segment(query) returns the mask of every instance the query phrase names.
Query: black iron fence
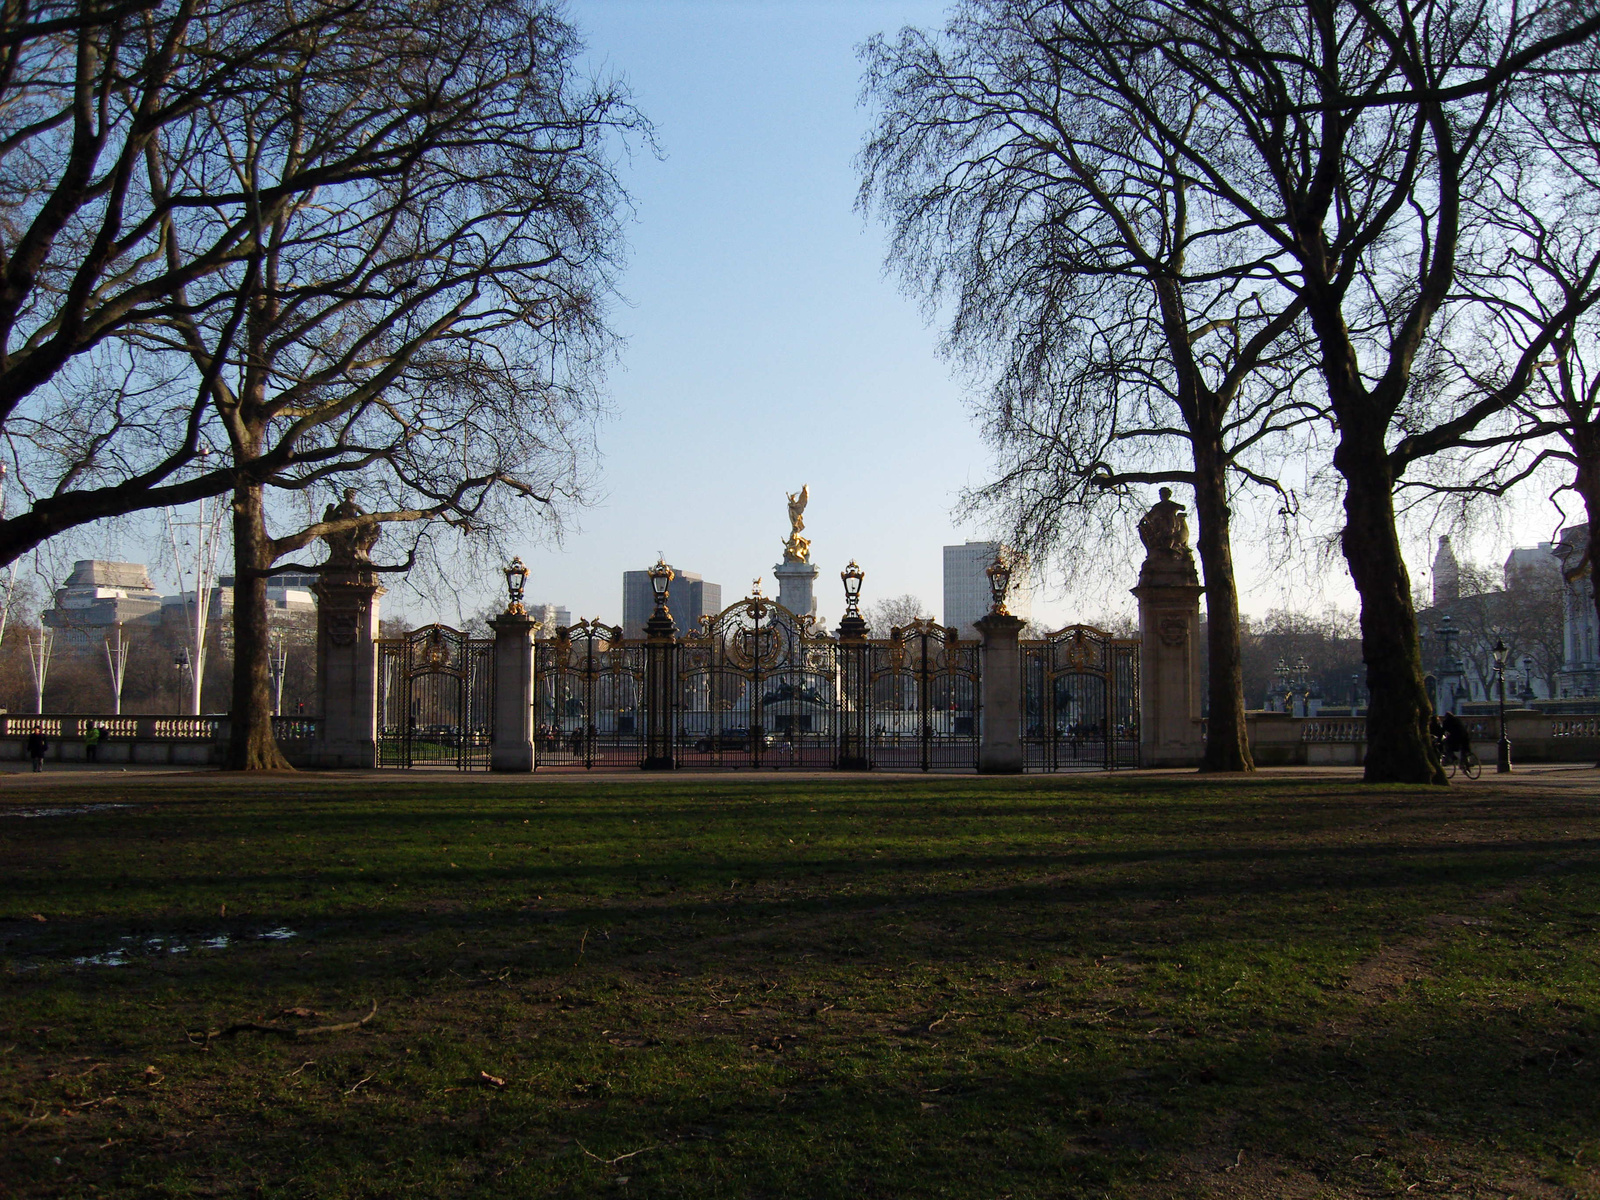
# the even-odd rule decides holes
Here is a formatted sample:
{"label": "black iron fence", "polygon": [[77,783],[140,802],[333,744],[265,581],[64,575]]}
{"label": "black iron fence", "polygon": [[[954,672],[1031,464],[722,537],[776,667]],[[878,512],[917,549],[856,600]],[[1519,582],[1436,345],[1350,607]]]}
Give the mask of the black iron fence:
{"label": "black iron fence", "polygon": [[[833,769],[971,770],[977,767],[982,729],[982,645],[930,620],[916,620],[882,638],[838,637],[758,594],[740,601],[676,637],[626,638],[619,627],[583,620],[534,642],[532,709],[537,768]],[[1022,643],[1024,738],[1028,770],[1107,769],[1138,765],[1138,644],[1075,625],[1042,641]],[[492,643],[437,624],[379,644],[380,765],[486,768],[493,721]]]}

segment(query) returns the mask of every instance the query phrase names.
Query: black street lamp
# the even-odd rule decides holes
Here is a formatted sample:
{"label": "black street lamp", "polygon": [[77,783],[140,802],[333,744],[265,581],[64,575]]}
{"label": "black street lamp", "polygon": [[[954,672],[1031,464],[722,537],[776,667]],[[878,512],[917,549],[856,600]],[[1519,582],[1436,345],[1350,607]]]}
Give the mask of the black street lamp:
{"label": "black street lamp", "polygon": [[841,743],[838,767],[842,770],[867,770],[873,767],[867,724],[870,712],[870,670],[867,623],[860,614],[859,601],[865,572],[852,559],[841,575],[845,594],[846,608],[838,629],[841,696]]}
{"label": "black street lamp", "polygon": [[1531,656],[1525,656],[1522,661],[1525,678],[1524,689],[1520,695],[1525,707],[1537,696],[1531,684],[1532,672],[1535,662]]}
{"label": "black street lamp", "polygon": [[1499,691],[1498,717],[1499,721],[1499,735],[1497,761],[1497,773],[1507,773],[1511,772],[1510,745],[1506,732],[1505,713],[1505,683],[1504,672],[1508,650],[1502,639],[1498,639],[1492,650]]}
{"label": "black street lamp", "polygon": [[675,626],[669,607],[669,590],[676,573],[665,563],[663,555],[658,555],[658,562],[647,570],[655,605],[653,614],[646,623],[646,754],[641,766],[647,770],[671,770],[676,766],[673,708],[676,651]]}

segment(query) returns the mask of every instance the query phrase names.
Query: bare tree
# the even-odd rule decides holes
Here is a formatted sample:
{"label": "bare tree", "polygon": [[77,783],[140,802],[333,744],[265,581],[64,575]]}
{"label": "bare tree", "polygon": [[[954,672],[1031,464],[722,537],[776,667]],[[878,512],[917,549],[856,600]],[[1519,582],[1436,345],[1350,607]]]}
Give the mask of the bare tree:
{"label": "bare tree", "polygon": [[1249,226],[1188,162],[1170,128],[1219,155],[1231,133],[1206,118],[1210,87],[1154,57],[1072,26],[1083,5],[967,0],[938,39],[916,30],[868,43],[866,92],[882,110],[864,154],[863,203],[877,203],[894,229],[891,260],[931,301],[954,300],[946,347],[986,381],[983,424],[1000,460],[1000,477],[968,498],[971,510],[1001,515],[1009,540],[1035,557],[1071,567],[1116,523],[1135,515],[1150,483],[1178,483],[1194,489],[1200,562],[1207,591],[1210,717],[1203,770],[1251,770],[1240,665],[1239,616],[1230,540],[1231,500],[1241,483],[1281,490],[1268,452],[1316,419],[1319,409],[1295,385],[1311,364],[1303,351],[1302,298],[1278,284],[1288,257],[1283,247]]}
{"label": "bare tree", "polygon": [[1361,625],[1371,698],[1366,776],[1373,781],[1444,782],[1427,733],[1428,704],[1407,574],[1395,525],[1394,490],[1410,469],[1432,455],[1450,451],[1523,392],[1560,323],[1546,322],[1506,371],[1503,385],[1483,395],[1436,387],[1428,372],[1430,344],[1449,322],[1463,256],[1477,245],[1473,199],[1504,163],[1538,151],[1506,117],[1513,85],[1543,67],[1550,56],[1594,38],[1600,15],[1557,1],[1509,7],[1470,0],[1369,1],[1363,0],[1066,0],[1056,5],[1071,54],[1109,41],[1137,61],[1153,57],[1207,92],[1207,107],[1193,128],[1175,124],[1157,96],[1136,100],[1136,115],[1152,124],[1243,225],[1284,252],[1278,280],[1303,302],[1338,439],[1332,460],[1344,483],[1343,553],[1362,600]]}
{"label": "bare tree", "polygon": [[863,614],[872,637],[888,637],[893,628],[906,626],[916,619],[931,618],[932,614],[918,597],[909,592],[877,601],[868,605]]}
{"label": "bare tree", "polygon": [[[161,200],[178,191],[212,197],[169,216],[162,239],[173,265],[228,225],[247,225],[252,251],[237,263],[180,289],[181,309],[131,335],[145,355],[188,360],[179,382],[204,391],[211,405],[204,428],[232,467],[235,575],[232,767],[244,769],[285,766],[272,737],[266,578],[288,554],[380,524],[445,522],[470,535],[527,520],[515,504],[546,512],[579,496],[589,418],[611,336],[603,320],[617,254],[621,193],[608,158],[608,134],[638,122],[619,91],[576,81],[577,39],[544,0],[392,5],[364,0],[317,29],[280,35],[269,13],[257,14],[282,49],[206,107],[208,141],[148,154],[151,189]],[[318,521],[309,497],[356,482],[371,513],[330,507]],[[283,532],[269,533],[271,495],[307,495],[299,519],[286,504],[275,508]],[[292,181],[323,178],[329,186],[296,187]],[[293,199],[267,206],[281,190]]]}
{"label": "bare tree", "polygon": [[[1483,495],[1498,496],[1526,483],[1546,483],[1558,504],[1574,493],[1592,534],[1600,528],[1600,314],[1594,305],[1600,282],[1600,45],[1585,43],[1552,56],[1552,72],[1515,91],[1511,108],[1519,139],[1540,152],[1502,163],[1482,195],[1473,197],[1481,245],[1462,270],[1457,289],[1472,300],[1478,317],[1441,353],[1460,391],[1475,397],[1493,396],[1507,387],[1512,371],[1543,346],[1530,386],[1516,394],[1514,406],[1461,442],[1467,458],[1448,473],[1417,481],[1431,494],[1449,496],[1464,505]],[[1553,640],[1545,632],[1531,655],[1554,695],[1554,672],[1561,664],[1559,626]],[[1527,601],[1542,614],[1539,628],[1549,629],[1547,580]],[[1573,573],[1592,569],[1592,555],[1585,546],[1582,556],[1564,564]]]}
{"label": "bare tree", "polygon": [[[221,170],[187,179],[161,178],[162,163],[201,152],[214,138],[211,120],[221,99],[270,83],[262,72],[295,44],[336,29],[342,7],[326,3],[271,8],[258,0],[146,0],[104,4],[81,0],[0,4],[0,425],[13,468],[7,518],[0,520],[0,564],[56,534],[90,521],[229,491],[250,467],[201,459],[209,398],[203,388],[137,351],[135,330],[187,314],[184,290],[253,258],[256,234],[311,188],[336,189],[344,181],[336,171],[285,176],[244,204],[244,181]],[[175,222],[184,222],[190,237],[179,247],[169,239]],[[227,215],[207,224],[188,219],[207,208]]]}

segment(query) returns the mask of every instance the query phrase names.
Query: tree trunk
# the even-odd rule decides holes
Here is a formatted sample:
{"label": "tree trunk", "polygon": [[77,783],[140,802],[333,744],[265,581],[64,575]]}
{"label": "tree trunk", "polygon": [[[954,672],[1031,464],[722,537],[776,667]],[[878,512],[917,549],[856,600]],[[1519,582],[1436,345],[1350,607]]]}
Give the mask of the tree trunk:
{"label": "tree trunk", "polygon": [[1230,529],[1231,513],[1227,503],[1226,470],[1219,447],[1198,437],[1194,438],[1195,483],[1194,488],[1197,519],[1197,543],[1206,595],[1209,666],[1207,734],[1201,772],[1254,771],[1254,764],[1249,745],[1240,651],[1238,602],[1231,552]]}
{"label": "tree trunk", "polygon": [[270,635],[267,600],[267,576],[273,564],[273,556],[265,525],[262,488],[258,483],[241,484],[234,492],[233,525],[235,571],[233,619],[234,637],[234,666],[230,748],[227,766],[230,770],[292,770],[279,750],[273,732],[270,668]]}
{"label": "tree trunk", "polygon": [[1396,533],[1392,498],[1393,480],[1381,427],[1345,417],[1334,461],[1346,484],[1346,523],[1341,536],[1343,553],[1361,600],[1362,647],[1370,694],[1365,775],[1367,782],[1446,783],[1428,727],[1432,709],[1426,690],[1409,578]]}
{"label": "tree trunk", "polygon": [[[1600,430],[1593,429],[1586,423],[1575,422],[1575,435],[1570,440],[1577,463],[1574,487],[1583,500],[1588,523],[1584,561],[1591,589],[1591,600],[1600,619],[1600,573],[1596,569],[1596,538],[1600,536],[1600,435]],[[1553,697],[1555,680],[1553,676],[1549,680]],[[1563,616],[1566,611],[1566,598],[1563,594]]]}

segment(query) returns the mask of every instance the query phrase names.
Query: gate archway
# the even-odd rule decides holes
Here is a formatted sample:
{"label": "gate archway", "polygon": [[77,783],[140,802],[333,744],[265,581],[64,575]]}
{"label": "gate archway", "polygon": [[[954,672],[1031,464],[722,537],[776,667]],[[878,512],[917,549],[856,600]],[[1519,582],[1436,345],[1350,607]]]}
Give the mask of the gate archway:
{"label": "gate archway", "polygon": [[645,650],[641,642],[624,640],[621,628],[607,625],[595,618],[557,629],[555,639],[535,643],[534,715],[539,761],[547,766],[637,767],[645,756],[644,715]]}
{"label": "gate archway", "polygon": [[494,694],[492,640],[472,638],[456,629],[434,623],[400,637],[379,640],[379,713],[378,764],[382,767],[450,767],[461,770],[489,770]]}
{"label": "gate archway", "polygon": [[838,645],[811,622],[758,593],[726,608],[678,643],[674,694],[676,758],[682,767],[782,767],[829,768],[836,764],[838,751]]}
{"label": "gate archway", "polygon": [[873,640],[867,644],[870,708],[867,741],[870,765],[888,769],[945,769],[976,768],[980,743],[979,680],[980,652],[978,642],[961,640],[955,629],[939,625],[930,618],[920,618],[893,629],[887,642]]}
{"label": "gate archway", "polygon": [[1111,770],[1138,766],[1139,735],[1139,640],[1118,638],[1088,625],[1071,625],[1039,641],[1022,642],[1024,755],[1027,770],[1054,771],[1081,768]]}

